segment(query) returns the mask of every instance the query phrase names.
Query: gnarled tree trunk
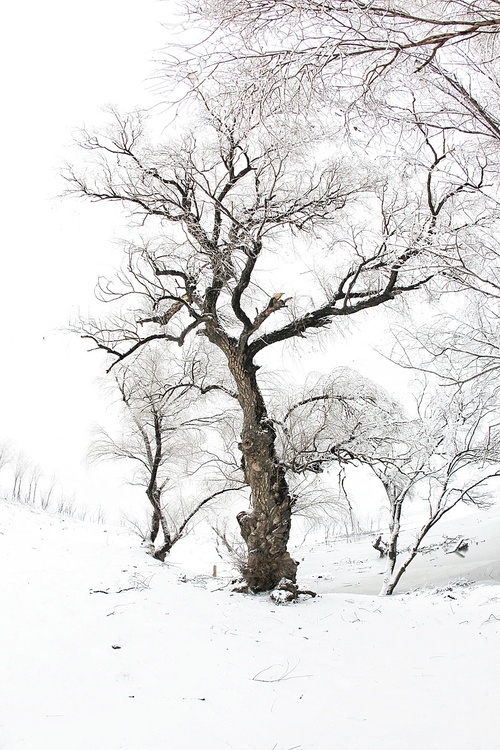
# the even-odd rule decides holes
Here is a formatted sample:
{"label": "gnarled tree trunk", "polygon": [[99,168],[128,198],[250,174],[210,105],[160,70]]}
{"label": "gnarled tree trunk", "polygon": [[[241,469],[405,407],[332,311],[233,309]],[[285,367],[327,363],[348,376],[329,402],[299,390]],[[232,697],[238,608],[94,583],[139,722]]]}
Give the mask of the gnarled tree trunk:
{"label": "gnarled tree trunk", "polygon": [[167,520],[164,512],[161,506],[161,492],[157,485],[155,473],[152,477],[149,485],[146,491],[149,500],[153,508],[151,531],[150,537],[151,543],[155,542],[161,525],[164,539],[163,544],[154,550],[153,555],[155,558],[163,562],[173,546],[173,542]]}
{"label": "gnarled tree trunk", "polygon": [[396,565],[398,554],[398,544],[401,527],[402,505],[402,501],[395,500],[392,504],[391,513],[391,517],[389,529],[389,542],[387,546],[387,559],[382,588],[380,592],[380,596],[387,596],[392,594],[397,583],[394,579],[394,572]]}
{"label": "gnarled tree trunk", "polygon": [[228,357],[229,366],[236,383],[239,401],[243,412],[243,425],[239,447],[242,453],[245,478],[251,490],[252,508],[251,513],[241,512],[237,518],[242,536],[248,548],[248,562],[243,574],[250,590],[256,592],[272,590],[283,577],[295,582],[298,563],[292,559],[287,549],[290,532],[292,503],[283,468],[280,464],[275,448],[276,436],[274,429],[268,418],[264,402],[256,378],[257,367],[244,354],[233,350]]}

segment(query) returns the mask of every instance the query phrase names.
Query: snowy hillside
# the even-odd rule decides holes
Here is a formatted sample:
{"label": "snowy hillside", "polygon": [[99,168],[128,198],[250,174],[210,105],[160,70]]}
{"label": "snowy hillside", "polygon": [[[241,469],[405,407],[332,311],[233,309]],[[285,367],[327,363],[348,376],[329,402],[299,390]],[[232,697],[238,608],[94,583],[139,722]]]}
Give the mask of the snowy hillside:
{"label": "snowy hillside", "polygon": [[[302,549],[301,581],[322,595],[290,606],[277,607],[268,597],[232,594],[225,576],[212,577],[207,553],[188,568],[182,561],[182,546],[165,566],[146,555],[128,531],[65,520],[8,503],[0,503],[1,690],[0,750],[147,750],[167,748],[174,750],[387,750],[446,750],[499,750],[500,730],[498,719],[500,657],[499,514],[492,511],[467,523],[467,534],[477,539],[466,556],[425,557],[407,577],[402,591],[420,582],[442,587],[383,599],[363,592],[377,589],[381,564],[367,538]],[[482,581],[478,584],[447,586],[450,577]],[[466,533],[458,528],[442,528],[443,533]]]}

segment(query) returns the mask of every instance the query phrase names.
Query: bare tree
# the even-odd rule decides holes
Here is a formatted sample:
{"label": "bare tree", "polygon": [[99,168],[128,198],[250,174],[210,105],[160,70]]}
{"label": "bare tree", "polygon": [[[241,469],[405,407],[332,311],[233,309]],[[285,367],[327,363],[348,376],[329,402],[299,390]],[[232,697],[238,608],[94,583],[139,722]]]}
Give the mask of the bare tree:
{"label": "bare tree", "polygon": [[[413,440],[408,430],[406,454],[396,456],[392,463],[375,463],[372,468],[383,484],[389,504],[389,536],[386,542],[380,535],[373,546],[388,558],[381,595],[391,595],[410,564],[416,557],[428,532],[448,513],[461,502],[483,508],[490,502],[500,476],[500,435],[498,429],[498,404],[477,389],[465,395],[462,390],[451,397],[436,399],[436,395],[426,404],[421,403],[419,419],[413,423]],[[427,517],[407,549],[400,550],[401,524],[404,504],[412,496],[420,497],[427,504]]]}
{"label": "bare tree", "polygon": [[12,499],[18,502],[29,503],[28,496],[29,498],[28,490],[26,485],[31,486],[33,476],[39,474],[39,468],[31,466],[28,460],[24,454],[20,453],[17,455],[13,470],[13,476]]}
{"label": "bare tree", "polygon": [[[413,0],[409,3],[381,0],[375,3],[362,0],[343,0],[339,2],[318,2],[314,0],[228,0],[187,0],[185,4],[193,21],[207,28],[207,43],[193,45],[176,60],[187,66],[203,54],[209,63],[207,75],[225,65],[246,62],[248,67],[265,78],[268,91],[277,91],[280,98],[287,92],[324,90],[323,81],[330,87],[342,82],[353,87],[372,85],[398,68],[412,74],[438,75],[448,94],[467,102],[471,110],[482,107],[483,98],[470,91],[471,79],[461,75],[457,59],[464,54],[479,69],[493,59],[500,28],[500,11],[497,0],[453,0],[449,2]],[[498,120],[494,116],[488,127],[498,128]]]}
{"label": "bare tree", "polygon": [[291,392],[284,403],[282,394],[271,407],[278,438],[279,450],[295,500],[293,513],[307,518],[326,528],[330,526],[343,529],[345,534],[356,533],[361,529],[354,505],[346,488],[350,471],[365,467],[373,471],[391,464],[396,456],[402,458],[406,448],[403,440],[410,420],[401,405],[376,383],[349,367],[337,367],[327,376],[310,375],[302,387]]}
{"label": "bare tree", "polygon": [[12,448],[11,444],[7,441],[0,442],[0,469],[8,465],[12,462],[13,454]]}
{"label": "bare tree", "polygon": [[[322,472],[332,465],[367,466],[383,486],[389,513],[389,532],[386,540],[381,533],[373,544],[387,560],[381,595],[390,595],[421,548],[424,538],[445,515],[461,502],[483,508],[492,496],[500,476],[500,437],[498,421],[498,389],[492,390],[473,380],[460,390],[437,392],[428,386],[423,388],[416,403],[416,416],[410,416],[380,387],[348,368],[336,368],[328,378],[317,379],[313,386],[306,386],[305,393],[288,408],[278,423],[284,461],[290,471],[301,474]],[[400,543],[403,513],[408,500],[417,498],[426,503],[427,517],[409,547],[401,550]]]}
{"label": "bare tree", "polygon": [[[173,356],[154,350],[142,353],[121,366],[114,376],[114,385],[120,396],[122,407],[122,433],[115,436],[100,428],[89,452],[91,460],[123,460],[138,467],[134,474],[133,483],[143,487],[151,507],[150,521],[147,536],[151,552],[155,558],[163,561],[172,548],[187,532],[194,517],[214,499],[242,486],[228,480],[207,496],[185,505],[176,497],[175,486],[181,475],[193,477],[200,466],[210,462],[200,445],[204,441],[214,442],[214,433],[222,415],[212,412],[200,413],[200,404],[196,394],[213,391],[202,379],[193,380],[198,368],[195,362],[176,364]],[[161,542],[157,541],[161,529]]]}
{"label": "bare tree", "polygon": [[[500,114],[499,106],[500,78],[498,47],[500,39],[500,7],[497,0],[454,0],[444,3],[439,0],[405,2],[350,0],[340,2],[240,0],[186,0],[191,16],[207,30],[206,42],[181,48],[173,59],[176,71],[184,65],[186,85],[191,86],[203,56],[205,76],[223,78],[227,91],[236,88],[257,99],[264,111],[286,110],[291,118],[299,111],[314,129],[326,111],[331,117],[331,128],[349,128],[351,143],[383,156],[406,150],[418,154],[419,146],[412,135],[416,127],[425,132],[430,147],[436,147],[435,136],[446,134],[446,145],[436,157],[435,168],[441,168],[446,153],[460,153],[454,165],[469,172],[482,170],[487,179],[482,180],[484,200],[493,202],[487,213],[484,206],[475,217],[481,226],[469,233],[470,221],[460,239],[460,263],[452,262],[449,276],[459,282],[498,286],[497,274],[477,273],[476,253],[489,256],[488,265],[498,267],[495,237],[498,232],[498,206]],[[467,181],[459,178],[463,190]]]}
{"label": "bare tree", "polygon": [[370,465],[378,460],[389,460],[394,453],[394,446],[409,420],[400,404],[378,385],[349,367],[337,367],[327,376],[311,376],[305,383],[300,393],[290,393],[287,407],[275,410],[275,421],[278,432],[283,463],[290,472],[297,474],[320,473],[334,462],[340,465],[351,463]]}
{"label": "bare tree", "polygon": [[[302,59],[310,55],[323,58],[326,64],[352,56],[378,56],[388,65],[398,57],[413,52],[423,56],[424,61],[430,62],[442,48],[448,45],[464,44],[482,35],[486,37],[498,33],[500,18],[497,0],[453,0],[444,4],[438,0],[422,2],[416,0],[408,4],[381,0],[375,3],[362,0],[344,0],[337,2],[310,0],[227,0],[190,0],[185,4],[195,16],[215,21],[240,30],[251,40],[259,33],[275,41],[275,57]],[[280,48],[276,41],[288,42],[287,48]]]}
{"label": "bare tree", "polygon": [[[436,185],[437,166],[445,157],[429,148],[426,159],[406,167],[413,174],[402,186],[399,174],[379,179],[368,175],[365,162],[350,164],[320,157],[326,146],[307,130],[294,129],[293,137],[280,119],[261,127],[261,117],[252,105],[226,99],[213,105],[200,88],[195,103],[200,129],[178,142],[151,147],[139,115],[115,116],[115,127],[103,134],[83,133],[81,146],[95,156],[93,170],[83,174],[68,171],[71,192],[92,200],[118,202],[130,209],[140,240],[128,243],[124,267],[114,281],[100,281],[100,293],[105,300],[129,304],[127,314],[85,324],[80,333],[112,358],[110,369],[153,342],[188,342],[203,336],[223,357],[241,412],[242,425],[240,447],[245,480],[252,493],[252,511],[239,513],[238,522],[249,551],[245,579],[252,591],[269,590],[283,578],[295,581],[297,564],[287,550],[293,502],[276,444],[276,432],[259,385],[258,368],[270,348],[329,327],[333,322],[387,304],[425,285],[442,271],[441,257],[448,256],[455,236],[454,209],[463,192],[460,180],[449,190]],[[277,257],[283,265],[280,280],[272,269]],[[467,190],[481,189],[466,178]],[[304,289],[304,273],[311,277],[311,285]]]}
{"label": "bare tree", "polygon": [[49,512],[54,511],[59,512],[60,508],[64,505],[65,514],[73,516],[79,512],[75,506],[74,499],[69,499],[59,488],[55,476],[49,477],[45,476],[41,468],[35,464],[22,452],[16,453],[9,444],[4,444],[0,449],[0,470],[4,466],[11,466],[8,479],[9,484],[5,486],[5,491],[9,491],[12,499],[16,502],[42,509]]}
{"label": "bare tree", "polygon": [[[490,290],[482,289],[462,296],[462,304],[452,313],[440,314],[438,322],[435,317],[428,323],[417,328],[398,327],[394,334],[395,341],[389,356],[399,366],[415,372],[422,372],[437,377],[443,386],[452,390],[472,387],[478,389],[489,397],[498,393],[498,376],[500,369],[500,341],[498,331],[499,314],[497,297]],[[493,279],[496,270],[493,266],[490,270]]]}

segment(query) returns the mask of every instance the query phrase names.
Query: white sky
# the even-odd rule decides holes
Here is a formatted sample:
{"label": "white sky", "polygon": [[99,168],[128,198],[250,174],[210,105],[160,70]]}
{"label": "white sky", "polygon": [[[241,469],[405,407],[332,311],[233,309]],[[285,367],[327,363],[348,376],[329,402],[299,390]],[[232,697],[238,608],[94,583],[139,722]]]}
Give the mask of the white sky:
{"label": "white sky", "polygon": [[92,300],[96,276],[112,264],[117,252],[112,241],[120,229],[111,210],[56,197],[65,189],[59,170],[76,154],[70,147],[75,129],[100,119],[102,107],[112,103],[124,110],[151,104],[147,83],[155,69],[151,61],[168,37],[161,25],[172,21],[172,0],[86,0],[85,4],[56,0],[29,0],[23,3],[10,2],[4,7],[1,64],[3,72],[1,134],[3,175],[1,182],[2,234],[3,245],[0,281],[0,317],[3,322],[0,379],[0,441],[10,439],[48,472],[56,471],[70,491],[73,482],[79,483],[92,421],[99,418],[98,390],[93,380],[100,374],[100,357],[87,354],[83,341],[55,331],[65,327],[79,307],[84,311]]}
{"label": "white sky", "polygon": [[[60,0],[30,1],[23,3],[9,3],[3,13],[4,39],[0,53],[3,73],[1,134],[3,177],[1,181],[2,232],[3,246],[0,282],[0,315],[3,322],[0,379],[0,441],[10,440],[49,475],[54,472],[69,492],[87,493],[86,501],[109,505],[110,495],[118,493],[116,482],[109,487],[101,472],[90,474],[83,465],[93,423],[102,417],[105,402],[95,381],[103,372],[101,356],[86,354],[87,345],[74,336],[61,332],[80,308],[84,314],[91,301],[97,276],[114,267],[120,258],[114,239],[124,230],[113,207],[57,198],[65,187],[59,173],[65,162],[79,157],[72,145],[72,133],[84,124],[91,126],[102,118],[102,108],[111,103],[124,111],[157,103],[151,92],[155,52],[165,46],[169,34],[161,24],[172,24],[175,0],[89,0],[83,5]],[[325,371],[340,363],[327,355],[321,368]],[[308,364],[306,346],[301,360]]]}

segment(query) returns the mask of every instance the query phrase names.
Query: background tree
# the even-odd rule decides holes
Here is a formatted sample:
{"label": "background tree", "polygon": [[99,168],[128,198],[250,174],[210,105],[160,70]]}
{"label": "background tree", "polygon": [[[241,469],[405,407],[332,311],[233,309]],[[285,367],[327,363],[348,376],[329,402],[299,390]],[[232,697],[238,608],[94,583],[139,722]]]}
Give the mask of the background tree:
{"label": "background tree", "polygon": [[178,51],[177,64],[184,62],[187,74],[203,54],[219,76],[221,66],[238,66],[240,71],[258,71],[269,96],[274,93],[280,98],[301,92],[307,95],[325,92],[325,87],[336,88],[342,82],[349,100],[359,96],[359,87],[365,91],[398,70],[415,77],[414,87],[421,72],[449,100],[444,115],[456,115],[463,124],[467,109],[469,123],[478,117],[485,128],[498,136],[498,122],[493,101],[485,95],[492,82],[491,70],[495,63],[494,52],[500,30],[500,14],[497,0],[453,0],[449,2],[413,0],[410,4],[385,0],[374,3],[361,0],[344,0],[340,2],[318,2],[314,0],[228,0],[188,0],[185,4],[194,22],[206,27],[209,33],[207,44],[188,46],[188,54]]}
{"label": "background tree", "polygon": [[258,39],[274,38],[275,44],[274,58],[302,61],[323,56],[325,63],[343,62],[346,57],[359,57],[365,55],[383,61],[379,64],[386,66],[409,54],[421,55],[423,62],[431,62],[439,51],[449,45],[465,44],[482,35],[488,37],[497,33],[500,20],[497,0],[452,0],[444,4],[436,0],[423,2],[416,0],[409,4],[381,0],[375,3],[362,0],[344,0],[340,2],[318,2],[314,0],[227,0],[191,0],[185,4],[193,15],[233,27],[242,31],[248,42]]}
{"label": "background tree", "polygon": [[[374,546],[388,557],[381,595],[391,595],[410,564],[416,557],[426,536],[443,517],[461,503],[482,507],[487,506],[496,490],[500,473],[500,435],[498,429],[498,403],[476,388],[466,394],[461,392],[439,398],[425,394],[420,403],[419,416],[407,432],[407,451],[395,456],[392,462],[374,464],[373,469],[383,484],[389,505],[389,534],[387,543],[379,536]],[[400,548],[401,525],[404,505],[412,497],[419,497],[428,507],[427,517],[407,549],[402,552]]]}
{"label": "background tree", "polygon": [[8,441],[0,442],[0,470],[7,466],[11,463],[12,459],[12,453],[13,453],[11,445]]}
{"label": "background tree", "polygon": [[425,372],[438,377],[443,385],[453,389],[464,387],[475,387],[488,396],[498,393],[500,364],[500,342],[498,332],[498,296],[490,290],[499,267],[484,265],[483,274],[490,273],[492,281],[488,289],[470,287],[453,313],[448,312],[440,315],[438,324],[435,318],[415,330],[399,327],[394,332],[395,340],[390,356],[398,365],[409,370]]}
{"label": "background tree", "polygon": [[371,464],[377,460],[389,459],[408,419],[401,405],[382,388],[350,367],[337,367],[327,376],[310,375],[299,392],[290,394],[285,405],[274,409],[283,462],[289,471],[297,474],[320,473],[334,462],[341,465],[354,462]]}
{"label": "background tree", "polygon": [[[388,537],[380,533],[374,545],[387,560],[381,595],[392,595],[403,574],[420,550],[424,539],[440,520],[461,502],[483,508],[493,497],[500,475],[500,435],[498,429],[498,393],[473,380],[460,390],[437,390],[425,385],[418,396],[415,416],[410,415],[380,387],[349,368],[336,368],[329,377],[317,379],[313,386],[306,384],[302,398],[296,397],[279,422],[285,464],[290,471],[300,474],[319,474],[330,467],[367,466],[383,487],[388,511]],[[427,516],[407,549],[401,550],[400,543],[404,510],[410,500],[424,502]]]}
{"label": "background tree", "polygon": [[210,463],[209,453],[202,448],[205,443],[217,444],[217,427],[222,417],[209,406],[204,417],[200,410],[202,395],[213,390],[200,379],[196,362],[176,363],[173,357],[154,349],[135,356],[128,362],[121,365],[114,374],[114,385],[120,395],[122,422],[122,432],[114,436],[101,428],[88,454],[92,460],[124,460],[137,467],[132,483],[143,487],[151,507],[150,521],[147,536],[151,552],[155,558],[164,561],[174,544],[186,534],[194,517],[214,499],[241,486],[233,481],[218,480],[219,488],[201,499],[197,498],[186,505],[180,502],[176,488],[183,477],[188,476],[195,487],[195,474]]}

